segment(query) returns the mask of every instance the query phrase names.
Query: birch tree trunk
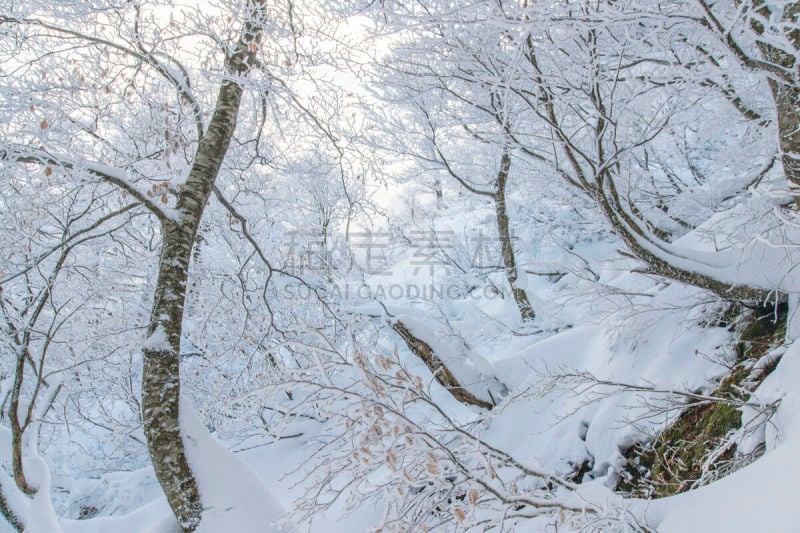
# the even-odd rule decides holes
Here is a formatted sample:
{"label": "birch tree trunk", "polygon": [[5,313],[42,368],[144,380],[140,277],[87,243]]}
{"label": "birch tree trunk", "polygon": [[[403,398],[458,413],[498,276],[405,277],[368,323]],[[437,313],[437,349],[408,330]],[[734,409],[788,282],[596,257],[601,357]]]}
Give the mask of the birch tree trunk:
{"label": "birch tree trunk", "polygon": [[243,90],[237,80],[254,64],[262,29],[261,2],[252,2],[251,18],[245,24],[244,31],[226,65],[229,78],[222,82],[213,115],[207,130],[200,141],[188,178],[178,198],[177,209],[180,215],[178,220],[162,219],[162,248],[158,278],[148,331],[149,337],[143,348],[142,402],[145,434],[155,472],[178,522],[185,531],[192,531],[199,525],[202,511],[200,493],[186,457],[180,426],[179,400],[180,396],[180,348],[183,314],[187,291],[188,270],[194,243],[203,212],[235,131]]}
{"label": "birch tree trunk", "polygon": [[508,149],[504,149],[497,178],[495,191],[493,196],[496,212],[496,219],[505,271],[514,298],[523,320],[528,321],[535,319],[535,313],[525,291],[517,285],[518,274],[517,265],[512,243],[507,212],[506,198],[505,194],[507,181],[510,173],[511,159]]}

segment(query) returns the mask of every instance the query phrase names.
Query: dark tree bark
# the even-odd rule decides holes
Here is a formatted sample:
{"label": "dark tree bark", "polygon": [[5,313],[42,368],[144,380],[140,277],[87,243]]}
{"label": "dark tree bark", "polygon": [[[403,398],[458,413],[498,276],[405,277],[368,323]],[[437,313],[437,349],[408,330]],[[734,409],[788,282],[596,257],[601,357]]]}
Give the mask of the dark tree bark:
{"label": "dark tree bark", "polygon": [[528,321],[535,319],[535,313],[524,290],[517,286],[518,270],[509,227],[509,219],[507,214],[506,197],[506,188],[511,166],[511,158],[508,149],[504,149],[493,196],[496,210],[496,219],[506,275],[514,298],[523,320]]}
{"label": "dark tree bark", "polygon": [[[800,189],[800,85],[797,78],[797,55],[800,50],[800,29],[795,29],[787,32],[785,38],[794,50],[783,50],[759,40],[758,45],[763,58],[767,62],[778,66],[793,74],[792,79],[767,78],[775,105],[780,152],[785,176],[793,188]],[[788,23],[800,17],[800,1],[784,5],[781,17],[782,21]],[[753,2],[759,14],[769,20],[773,11],[762,2]],[[754,20],[751,26],[759,36],[763,36],[764,28],[760,23]],[[795,201],[800,207],[800,196]]]}
{"label": "dark tree bark", "polygon": [[187,292],[188,270],[193,247],[203,212],[235,131],[243,90],[237,81],[254,65],[262,30],[261,2],[251,2],[251,15],[233,52],[226,63],[229,78],[222,82],[213,114],[207,130],[200,141],[188,178],[178,198],[177,210],[180,214],[179,221],[162,218],[162,246],[159,273],[148,331],[150,337],[143,349],[144,362],[142,388],[144,430],[156,475],[181,526],[186,531],[192,531],[199,525],[202,511],[200,493],[185,454],[179,419],[180,387],[179,358],[184,306]]}
{"label": "dark tree bark", "polygon": [[494,405],[480,399],[463,387],[444,363],[435,353],[429,344],[414,335],[400,320],[392,323],[392,328],[404,341],[411,352],[424,362],[439,383],[452,394],[454,398],[461,402],[491,410]]}

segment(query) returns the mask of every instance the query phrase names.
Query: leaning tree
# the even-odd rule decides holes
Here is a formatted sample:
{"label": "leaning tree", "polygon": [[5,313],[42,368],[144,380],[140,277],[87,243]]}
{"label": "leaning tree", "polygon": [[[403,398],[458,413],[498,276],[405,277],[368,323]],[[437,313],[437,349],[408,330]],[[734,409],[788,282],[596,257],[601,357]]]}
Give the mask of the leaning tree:
{"label": "leaning tree", "polygon": [[[291,2],[249,0],[238,5],[188,9],[128,2],[82,3],[4,2],[0,19],[3,93],[0,153],[4,175],[21,179],[29,189],[44,181],[59,191],[86,190],[91,198],[81,216],[62,215],[64,232],[39,254],[29,248],[24,260],[6,266],[0,276],[2,288],[25,279],[26,272],[50,269],[37,291],[24,302],[32,311],[21,311],[8,290],[3,295],[5,328],[17,363],[13,402],[18,399],[25,372],[36,391],[43,385],[42,364],[33,364],[30,343],[41,309],[50,304],[54,286],[65,283],[63,274],[83,237],[116,239],[114,232],[138,233],[136,243],[156,243],[161,252],[154,280],[142,279],[139,287],[152,287],[153,296],[141,348],[143,363],[141,386],[141,416],[149,454],[158,479],[183,530],[194,530],[201,522],[202,494],[185,454],[180,409],[182,341],[186,342],[186,304],[191,285],[192,258],[204,243],[202,220],[210,204],[227,213],[231,228],[252,248],[270,277],[274,272],[235,199],[228,199],[220,182],[223,175],[232,189],[269,169],[275,154],[270,152],[273,120],[287,120],[293,108],[292,122],[315,126],[331,145],[336,139],[290,86],[292,77],[308,76],[302,59],[331,53],[332,47],[317,49],[309,36],[314,24],[303,25],[303,16],[320,6],[296,6]],[[18,441],[33,417],[34,395],[29,413],[20,422],[15,402],[10,417]],[[21,457],[14,465],[15,480],[23,492],[34,494],[38,488],[26,480]],[[9,522],[23,528],[20,518],[3,504]],[[326,21],[318,12],[309,21]],[[13,318],[15,311],[28,321]]]}

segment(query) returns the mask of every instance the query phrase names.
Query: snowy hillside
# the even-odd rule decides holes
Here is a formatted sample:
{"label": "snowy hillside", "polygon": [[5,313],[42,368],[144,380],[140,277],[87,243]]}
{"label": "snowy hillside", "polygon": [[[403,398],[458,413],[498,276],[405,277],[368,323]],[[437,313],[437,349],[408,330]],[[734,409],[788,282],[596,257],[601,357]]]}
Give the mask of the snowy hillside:
{"label": "snowy hillside", "polygon": [[735,533],[796,531],[800,512],[793,502],[800,449],[800,199],[800,2],[667,1],[322,1],[246,0],[241,2],[0,0],[0,531],[201,533],[449,531]]}

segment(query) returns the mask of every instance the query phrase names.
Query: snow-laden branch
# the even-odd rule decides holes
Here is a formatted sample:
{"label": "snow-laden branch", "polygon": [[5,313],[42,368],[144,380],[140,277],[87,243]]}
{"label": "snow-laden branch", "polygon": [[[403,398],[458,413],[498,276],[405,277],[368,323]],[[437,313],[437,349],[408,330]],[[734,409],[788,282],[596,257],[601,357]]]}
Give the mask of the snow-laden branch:
{"label": "snow-laden branch", "polygon": [[796,268],[800,260],[794,246],[791,242],[779,243],[772,243],[763,238],[755,237],[740,248],[711,252],[693,249],[666,242],[649,233],[641,226],[631,227],[632,215],[626,211],[624,216],[618,218],[620,224],[624,225],[632,239],[647,252],[676,268],[710,278],[734,287],[751,287],[757,289],[787,293],[800,293],[800,273]]}
{"label": "snow-laden branch", "polygon": [[778,64],[753,57],[747,54],[741,46],[735,39],[730,29],[725,27],[714,12],[710,4],[704,0],[696,0],[704,14],[705,20],[708,28],[720,38],[724,44],[735,56],[743,65],[752,70],[765,73],[783,83],[793,84],[797,82],[793,71]]}
{"label": "snow-laden branch", "polygon": [[[9,24],[34,26],[46,29],[65,37],[75,38],[131,56],[153,67],[161,76],[174,86],[181,98],[187,102],[191,108],[197,131],[198,140],[204,136],[204,125],[200,106],[194,95],[187,69],[175,58],[160,52],[160,54],[176,66],[172,67],[156,58],[156,52],[146,50],[140,39],[136,42],[136,49],[131,48],[124,44],[100,37],[90,35],[38,19],[28,18],[18,18],[0,15],[0,24]],[[136,27],[138,36],[139,10],[137,6],[137,14]]]}
{"label": "snow-laden branch", "polygon": [[163,207],[148,196],[147,192],[141,189],[130,179],[126,170],[96,162],[52,153],[48,151],[21,146],[11,146],[0,147],[0,161],[37,164],[58,167],[73,170],[82,170],[118,187],[126,192],[143,205],[161,220],[168,220],[179,223],[180,215],[176,210]]}

